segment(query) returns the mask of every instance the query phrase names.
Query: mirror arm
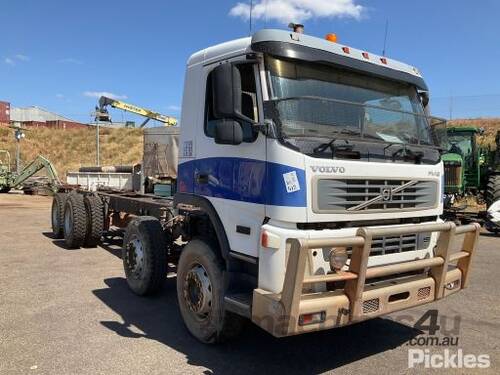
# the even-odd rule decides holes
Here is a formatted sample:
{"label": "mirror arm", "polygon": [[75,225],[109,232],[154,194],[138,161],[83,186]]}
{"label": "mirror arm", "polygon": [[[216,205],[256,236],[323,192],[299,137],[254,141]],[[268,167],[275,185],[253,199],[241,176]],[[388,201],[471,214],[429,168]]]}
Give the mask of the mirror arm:
{"label": "mirror arm", "polygon": [[247,122],[251,124],[253,130],[257,131],[261,131],[266,135],[269,128],[269,124],[265,122],[257,122],[250,118],[246,116],[239,113],[236,113],[234,117],[236,121],[243,121]]}

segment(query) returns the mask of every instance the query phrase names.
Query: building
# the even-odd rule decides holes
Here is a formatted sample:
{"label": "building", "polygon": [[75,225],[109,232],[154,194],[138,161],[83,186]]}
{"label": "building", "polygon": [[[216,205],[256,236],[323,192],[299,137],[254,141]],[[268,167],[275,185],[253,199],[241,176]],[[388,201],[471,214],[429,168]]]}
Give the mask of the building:
{"label": "building", "polygon": [[80,123],[37,106],[24,107],[26,108],[10,107],[10,122],[16,122],[21,124],[26,127],[45,127],[63,129],[86,128],[88,125]]}

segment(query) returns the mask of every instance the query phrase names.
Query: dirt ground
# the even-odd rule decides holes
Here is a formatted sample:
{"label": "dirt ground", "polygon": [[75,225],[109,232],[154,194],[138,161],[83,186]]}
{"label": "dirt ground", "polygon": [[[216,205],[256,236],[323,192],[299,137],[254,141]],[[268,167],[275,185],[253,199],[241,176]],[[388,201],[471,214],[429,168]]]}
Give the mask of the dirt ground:
{"label": "dirt ground", "polygon": [[439,314],[439,336],[453,336],[458,338],[457,346],[448,348],[453,352],[460,350],[465,354],[488,354],[491,367],[484,369],[437,369],[436,373],[463,374],[467,373],[500,374],[500,286],[497,278],[500,267],[500,238],[484,233],[481,237],[469,288],[442,301],[344,328],[277,340],[250,323],[239,339],[223,345],[209,346],[198,343],[185,329],[177,307],[174,279],[168,279],[164,292],[152,298],[141,298],[133,295],[127,288],[119,255],[119,242],[96,248],[66,249],[62,241],[52,239],[50,232],[50,198],[12,194],[2,194],[0,201],[0,374],[197,374],[294,373],[377,374],[430,373],[422,366],[408,370],[408,359],[411,348],[428,350],[430,354],[443,353],[443,346],[420,344],[416,347],[411,340],[429,336],[413,326],[428,309],[437,309]]}

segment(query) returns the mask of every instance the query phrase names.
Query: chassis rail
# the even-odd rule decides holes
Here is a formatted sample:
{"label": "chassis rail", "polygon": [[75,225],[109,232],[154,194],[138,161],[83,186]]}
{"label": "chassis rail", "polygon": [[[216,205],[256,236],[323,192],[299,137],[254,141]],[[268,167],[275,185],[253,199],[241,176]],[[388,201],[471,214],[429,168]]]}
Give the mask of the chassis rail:
{"label": "chassis rail", "polygon": [[[359,228],[355,236],[342,238],[308,239],[288,239],[290,249],[282,293],[274,294],[261,289],[254,289],[254,301],[252,309],[252,319],[255,323],[276,336],[284,336],[350,324],[406,308],[438,300],[467,286],[471,262],[480,232],[480,226],[476,223],[457,227],[453,222],[379,228],[373,227]],[[401,235],[423,232],[440,232],[433,258],[422,259],[401,263],[367,268],[373,237]],[[306,265],[309,253],[312,249],[348,246],[353,248],[348,270],[324,275],[305,276]],[[375,285],[366,281],[369,279],[428,269],[427,275],[410,277],[402,281],[383,282]],[[339,290],[315,293],[304,292],[304,286],[327,282],[345,282],[343,290]],[[456,235],[464,235],[460,251],[453,253],[449,252],[451,243]],[[320,320],[315,324],[303,324],[303,314],[315,314]]]}

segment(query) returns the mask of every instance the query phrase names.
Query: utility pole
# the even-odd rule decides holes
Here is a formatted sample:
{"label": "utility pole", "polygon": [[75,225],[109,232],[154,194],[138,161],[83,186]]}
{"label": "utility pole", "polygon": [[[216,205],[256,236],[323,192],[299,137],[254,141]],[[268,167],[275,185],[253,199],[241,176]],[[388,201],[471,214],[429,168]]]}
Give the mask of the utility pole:
{"label": "utility pole", "polygon": [[454,96],[450,95],[449,102],[449,119],[452,120],[453,116],[453,97]]}
{"label": "utility pole", "polygon": [[99,132],[100,128],[99,127],[99,118],[100,117],[96,116],[96,165],[99,166],[100,166],[100,141]]}
{"label": "utility pole", "polygon": [[25,137],[25,135],[23,131],[19,128],[16,129],[14,135],[15,135],[16,143],[16,173],[19,174],[20,172],[20,143],[21,139]]}
{"label": "utility pole", "polygon": [[93,115],[95,120],[96,128],[96,166],[100,166],[100,124],[99,120],[102,113],[99,107],[95,106],[95,112],[94,112],[90,115]]}

